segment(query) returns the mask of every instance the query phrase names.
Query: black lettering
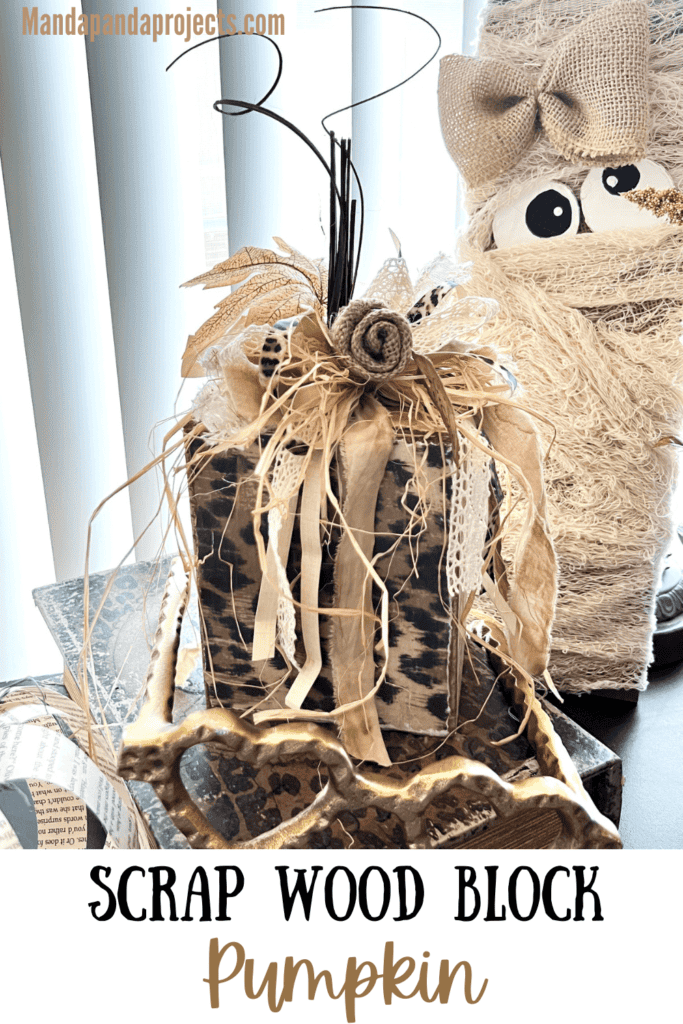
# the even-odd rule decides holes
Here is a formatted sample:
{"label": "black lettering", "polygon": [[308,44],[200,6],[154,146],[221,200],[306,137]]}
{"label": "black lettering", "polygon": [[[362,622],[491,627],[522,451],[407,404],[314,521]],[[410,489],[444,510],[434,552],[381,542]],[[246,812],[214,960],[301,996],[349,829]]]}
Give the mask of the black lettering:
{"label": "black lettering", "polygon": [[135,872],[139,872],[144,876],[146,872],[144,868],[133,865],[122,872],[119,882],[118,889],[118,901],[121,912],[126,919],[132,921],[141,921],[146,919],[147,912],[143,906],[141,915],[137,917],[132,914],[128,902],[127,886],[131,875]]}
{"label": "black lettering", "polygon": [[318,872],[322,870],[322,866],[312,866],[313,875],[308,886],[306,875],[307,868],[295,869],[297,877],[292,893],[289,889],[287,877],[288,866],[277,866],[276,870],[279,874],[280,886],[285,920],[289,921],[296,898],[300,898],[306,921],[310,920],[311,904],[314,888]]}
{"label": "black lettering", "polygon": [[[359,889],[359,904],[361,912],[366,919],[373,921],[381,920],[385,915],[389,906],[391,895],[391,887],[388,875],[380,866],[370,866],[361,874]],[[368,880],[372,871],[378,872],[381,878],[383,887],[383,895],[381,907],[379,913],[373,916],[370,912],[367,900],[367,896]]]}
{"label": "black lettering", "polygon": [[[189,883],[185,909],[185,913],[181,919],[184,921],[190,921],[194,920],[190,913],[190,906],[192,897],[197,895],[201,897],[202,907],[202,913],[199,921],[211,921],[211,906],[208,879],[204,868],[200,866],[195,869],[192,875]],[[200,889],[193,889],[196,878],[200,879]]]}
{"label": "black lettering", "polygon": [[[399,894],[399,915],[393,919],[397,921],[409,920],[415,917],[422,907],[424,900],[424,886],[420,875],[412,866],[406,865],[393,869],[398,878]],[[409,912],[407,908],[407,894],[406,877],[407,872],[411,873],[413,879],[415,895],[413,909]]]}
{"label": "black lettering", "polygon": [[[217,921],[228,921],[232,919],[226,914],[227,906],[227,899],[237,896],[243,890],[245,882],[243,872],[237,866],[220,865],[213,868],[219,873],[219,911],[215,919]],[[234,886],[231,891],[228,891],[227,882],[227,874],[228,870],[234,872],[235,879]]]}
{"label": "black lettering", "polygon": [[495,904],[497,883],[497,876],[498,866],[488,866],[485,868],[488,877],[487,898],[487,912],[484,921],[502,921],[506,919],[506,908],[502,905],[500,915],[496,914]]}
{"label": "black lettering", "polygon": [[[161,905],[161,894],[165,893],[168,899],[170,912],[168,920],[177,921],[175,897],[172,888],[176,878],[175,870],[167,866],[154,866],[149,869],[153,879],[152,915],[150,921],[164,921]],[[160,872],[166,872],[166,880],[162,881]]]}
{"label": "black lettering", "polygon": [[[357,891],[357,886],[355,877],[349,869],[341,865],[336,865],[329,873],[325,881],[325,905],[328,913],[335,921],[345,921],[350,917],[355,907]],[[348,905],[346,911],[343,915],[337,915],[333,894],[334,888],[334,880],[338,872],[342,872],[346,875],[349,886],[349,890]]]}
{"label": "black lettering", "polygon": [[111,868],[107,866],[98,865],[93,867],[90,873],[91,880],[106,892],[109,898],[108,907],[99,915],[96,910],[102,905],[99,901],[92,901],[89,905],[93,917],[99,921],[105,921],[109,920],[114,916],[117,905],[116,897],[111,889],[101,881],[101,874],[108,878],[111,873]]}
{"label": "black lettering", "polygon": [[574,870],[576,877],[577,886],[574,921],[584,921],[583,912],[584,896],[589,893],[593,897],[594,903],[594,912],[593,921],[603,921],[604,917],[602,916],[600,899],[597,893],[593,888],[599,868],[595,867],[590,868],[593,874],[589,884],[585,884],[584,873],[586,869],[582,866],[574,866]]}
{"label": "black lettering", "polygon": [[[541,891],[540,882],[538,877],[531,867],[523,865],[517,868],[512,874],[509,880],[508,887],[508,902],[513,916],[518,920],[523,921],[527,921],[533,918],[537,912],[540,901],[540,895]],[[520,874],[524,871],[528,872],[532,882],[533,891],[530,912],[526,915],[520,914],[517,896],[517,885]]]}
{"label": "black lettering", "polygon": [[[477,917],[481,906],[481,898],[479,893],[474,884],[476,877],[476,870],[469,866],[456,866],[455,870],[458,872],[458,912],[455,917],[456,920],[465,921],[470,921]],[[471,889],[474,895],[475,902],[474,909],[470,914],[465,914],[465,894],[467,889]],[[467,877],[464,876],[467,871]]]}
{"label": "black lettering", "polygon": [[571,917],[571,912],[569,908],[564,916],[559,916],[555,911],[552,900],[552,887],[554,879],[558,873],[563,872],[568,876],[572,875],[568,867],[561,865],[553,868],[548,871],[544,880],[542,891],[542,899],[545,912],[550,919],[556,921],[568,921]]}

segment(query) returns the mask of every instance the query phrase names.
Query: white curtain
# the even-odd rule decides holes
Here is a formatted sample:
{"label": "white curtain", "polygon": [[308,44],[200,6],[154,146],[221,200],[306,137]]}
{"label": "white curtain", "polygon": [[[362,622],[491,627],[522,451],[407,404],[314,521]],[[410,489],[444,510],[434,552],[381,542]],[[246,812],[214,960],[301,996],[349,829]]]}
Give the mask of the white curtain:
{"label": "white curtain", "polygon": [[[0,151],[6,205],[0,212],[2,395],[0,406],[0,679],[60,670],[59,658],[32,604],[32,588],[83,574],[87,521],[100,500],[148,463],[175,412],[186,408],[191,391],[180,390],[179,363],[186,339],[211,312],[217,294],[178,288],[181,283],[246,244],[270,246],[275,234],[314,257],[326,254],[327,181],[313,154],[284,127],[263,116],[221,117],[211,106],[220,97],[258,101],[271,84],[277,65],[276,50],[265,40],[244,35],[195,49],[168,72],[164,68],[190,44],[177,35],[97,37],[22,34],[21,0],[5,0],[0,7]],[[441,140],[436,107],[437,60],[405,87],[329,122],[336,134],[350,134],[368,205],[362,276],[366,280],[394,250],[388,228],[396,233],[412,270],[455,243],[458,212],[458,178]],[[276,37],[284,56],[283,80],[266,105],[295,124],[326,154],[328,143],[319,121],[325,114],[397,83],[419,67],[435,48],[435,35],[423,22],[397,13],[366,10],[315,12],[320,0],[240,0],[229,5],[239,27],[245,14],[284,14],[285,33]],[[91,571],[116,565],[152,520],[159,504],[158,478],[151,473],[107,505],[94,526]],[[471,49],[481,0],[411,0],[410,9],[433,22],[443,37],[442,54]],[[167,0],[68,0],[43,0],[38,14],[108,15],[185,14],[188,6]],[[137,543],[135,558],[152,558],[160,547],[162,527],[154,523]],[[216,14],[216,0],[193,0],[191,14]]]}

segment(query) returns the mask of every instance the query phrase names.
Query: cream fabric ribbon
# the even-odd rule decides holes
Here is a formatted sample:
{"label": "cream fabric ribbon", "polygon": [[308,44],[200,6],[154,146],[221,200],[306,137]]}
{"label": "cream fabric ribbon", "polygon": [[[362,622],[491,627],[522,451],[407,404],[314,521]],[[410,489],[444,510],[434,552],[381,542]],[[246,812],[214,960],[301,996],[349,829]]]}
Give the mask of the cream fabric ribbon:
{"label": "cream fabric ribbon", "polygon": [[568,161],[592,165],[617,166],[633,162],[644,156],[648,130],[647,84],[646,79],[649,42],[648,8],[638,0],[618,0],[601,8],[568,33],[550,55],[535,85],[523,72],[498,60],[451,55],[441,60],[439,84],[439,109],[445,144],[468,185],[475,187],[495,180],[515,165],[534,141],[539,120],[554,148]]}
{"label": "cream fabric ribbon", "polygon": [[[503,459],[518,481],[526,480],[529,505],[527,519],[518,541],[514,559],[513,578],[505,601],[500,591],[490,594],[503,620],[509,655],[531,676],[543,674],[547,669],[550,652],[551,629],[554,616],[557,593],[557,564],[548,524],[542,465],[543,458],[537,433],[530,416],[522,410],[511,405],[491,405],[484,410],[484,429],[495,453]],[[483,576],[484,584],[488,584],[488,577]]]}
{"label": "cream fabric ribbon", "polygon": [[[345,479],[344,512],[347,528],[343,533],[337,551],[335,571],[335,607],[356,613],[335,618],[331,655],[336,704],[342,707],[367,697],[376,687],[374,658],[375,620],[372,603],[372,578],[368,569],[374,551],[376,502],[394,441],[393,427],[387,410],[373,398],[365,396],[343,438],[342,453]],[[386,767],[391,763],[384,744],[375,701],[371,701],[343,713],[340,736],[347,751],[356,758],[371,760]],[[362,560],[348,535],[353,532]]]}
{"label": "cream fabric ribbon", "polygon": [[[386,676],[387,660],[376,679],[374,653],[377,618],[373,611],[372,594],[373,581],[383,586],[372,566],[375,538],[375,511],[379,491],[394,444],[394,431],[388,411],[375,399],[367,394],[360,402],[344,433],[341,448],[344,482],[343,530],[335,558],[335,609],[343,613],[335,617],[330,652],[336,707],[335,712],[304,711],[301,707],[322,666],[317,607],[321,557],[320,540],[320,508],[325,496],[321,475],[324,465],[322,452],[315,452],[304,479],[301,513],[302,563],[301,596],[302,631],[307,658],[285,701],[287,710],[257,712],[254,716],[255,725],[280,718],[320,721],[339,720],[341,740],[351,756],[387,766],[391,763],[382,736],[377,709],[373,698]],[[253,658],[273,657],[275,624],[273,592],[278,596],[270,563],[272,543],[268,548],[268,572],[263,576],[255,625]],[[285,519],[276,540],[278,554],[285,564],[291,533],[286,524],[293,519],[298,495],[291,497],[290,515]],[[388,644],[388,612],[385,587],[380,619],[381,643],[385,656]]]}
{"label": "cream fabric ribbon", "polygon": [[306,662],[288,692],[285,702],[286,707],[299,709],[319,675],[323,663],[321,650],[318,607],[319,601],[320,572],[322,563],[321,528],[321,506],[325,499],[324,483],[322,473],[322,450],[315,450],[304,480],[300,516],[301,560],[301,621],[302,635],[306,652]]}

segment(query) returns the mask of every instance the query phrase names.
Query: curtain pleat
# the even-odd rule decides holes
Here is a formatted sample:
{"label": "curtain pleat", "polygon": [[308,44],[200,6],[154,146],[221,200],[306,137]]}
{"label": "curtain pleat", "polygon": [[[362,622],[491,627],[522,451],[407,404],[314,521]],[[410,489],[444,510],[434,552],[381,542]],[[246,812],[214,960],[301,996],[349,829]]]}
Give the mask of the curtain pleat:
{"label": "curtain pleat", "polygon": [[3,283],[3,299],[0,314],[2,338],[2,372],[0,379],[0,553],[0,680],[24,675],[27,670],[27,652],[31,652],[32,662],[30,671],[35,673],[57,671],[60,664],[45,624],[33,603],[31,589],[40,583],[51,583],[55,577],[49,526],[22,331],[6,205],[3,200],[0,204],[0,272]]}
{"label": "curtain pleat", "polygon": [[[195,197],[183,187],[184,134],[176,106],[176,87],[183,68],[166,73],[165,66],[184,49],[182,38],[164,36],[155,43],[140,35],[100,41],[87,47],[88,67],[110,303],[128,477],[140,472],[158,448],[164,429],[152,430],[172,414],[178,389],[180,359],[188,331],[185,300],[178,286],[204,266],[200,207],[197,202],[196,237],[188,239],[185,211]],[[159,508],[160,490],[158,475],[150,472],[129,488],[137,558],[153,558],[162,540],[163,521],[152,522]],[[137,8],[138,16],[154,12],[158,4],[117,0],[117,10],[127,16]],[[83,0],[83,12],[102,16],[111,10],[110,0]]]}
{"label": "curtain pleat", "polygon": [[[327,256],[327,239],[322,227],[327,221],[328,178],[323,167],[309,147],[286,127],[261,114],[251,112],[242,116],[223,116],[226,186],[230,252],[235,252],[245,245],[273,247],[273,236],[279,236],[312,257]],[[296,125],[328,161],[329,143],[320,123],[325,114],[351,103],[350,11],[315,13],[318,3],[284,3],[280,0],[261,0],[257,8],[266,16],[284,11],[284,35],[273,36],[283,54],[283,76],[276,90],[263,106]],[[265,95],[275,79],[278,63],[276,49],[264,39],[242,35],[220,42],[222,98],[255,102]],[[252,0],[237,0],[231,4],[238,26],[256,6]],[[338,122],[329,126],[339,132]]]}
{"label": "curtain pleat", "polygon": [[[119,482],[125,472],[103,249],[84,40],[56,37],[49,40],[21,35],[18,5],[0,7],[0,93],[2,100],[0,139],[10,231],[25,350],[56,577],[62,579],[83,573],[87,519],[100,499]],[[125,495],[110,510],[93,549],[93,564],[101,568],[116,561],[130,534],[128,503]],[[60,3],[46,2],[44,12],[63,11]]]}

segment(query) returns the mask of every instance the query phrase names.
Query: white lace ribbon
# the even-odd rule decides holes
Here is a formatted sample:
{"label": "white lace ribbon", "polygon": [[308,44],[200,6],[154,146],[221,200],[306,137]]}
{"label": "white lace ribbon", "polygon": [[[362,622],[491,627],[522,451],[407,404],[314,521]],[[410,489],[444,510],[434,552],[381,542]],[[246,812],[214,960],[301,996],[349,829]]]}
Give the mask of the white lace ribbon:
{"label": "white lace ribbon", "polygon": [[266,571],[262,578],[257,607],[252,648],[252,661],[270,660],[274,655],[276,635],[288,660],[298,669],[295,656],[296,634],[296,619],[291,589],[287,576],[286,569],[299,494],[296,486],[299,476],[303,457],[295,455],[285,449],[278,457],[272,473],[272,492],[277,502],[268,513],[268,525],[269,537],[266,560]]}

